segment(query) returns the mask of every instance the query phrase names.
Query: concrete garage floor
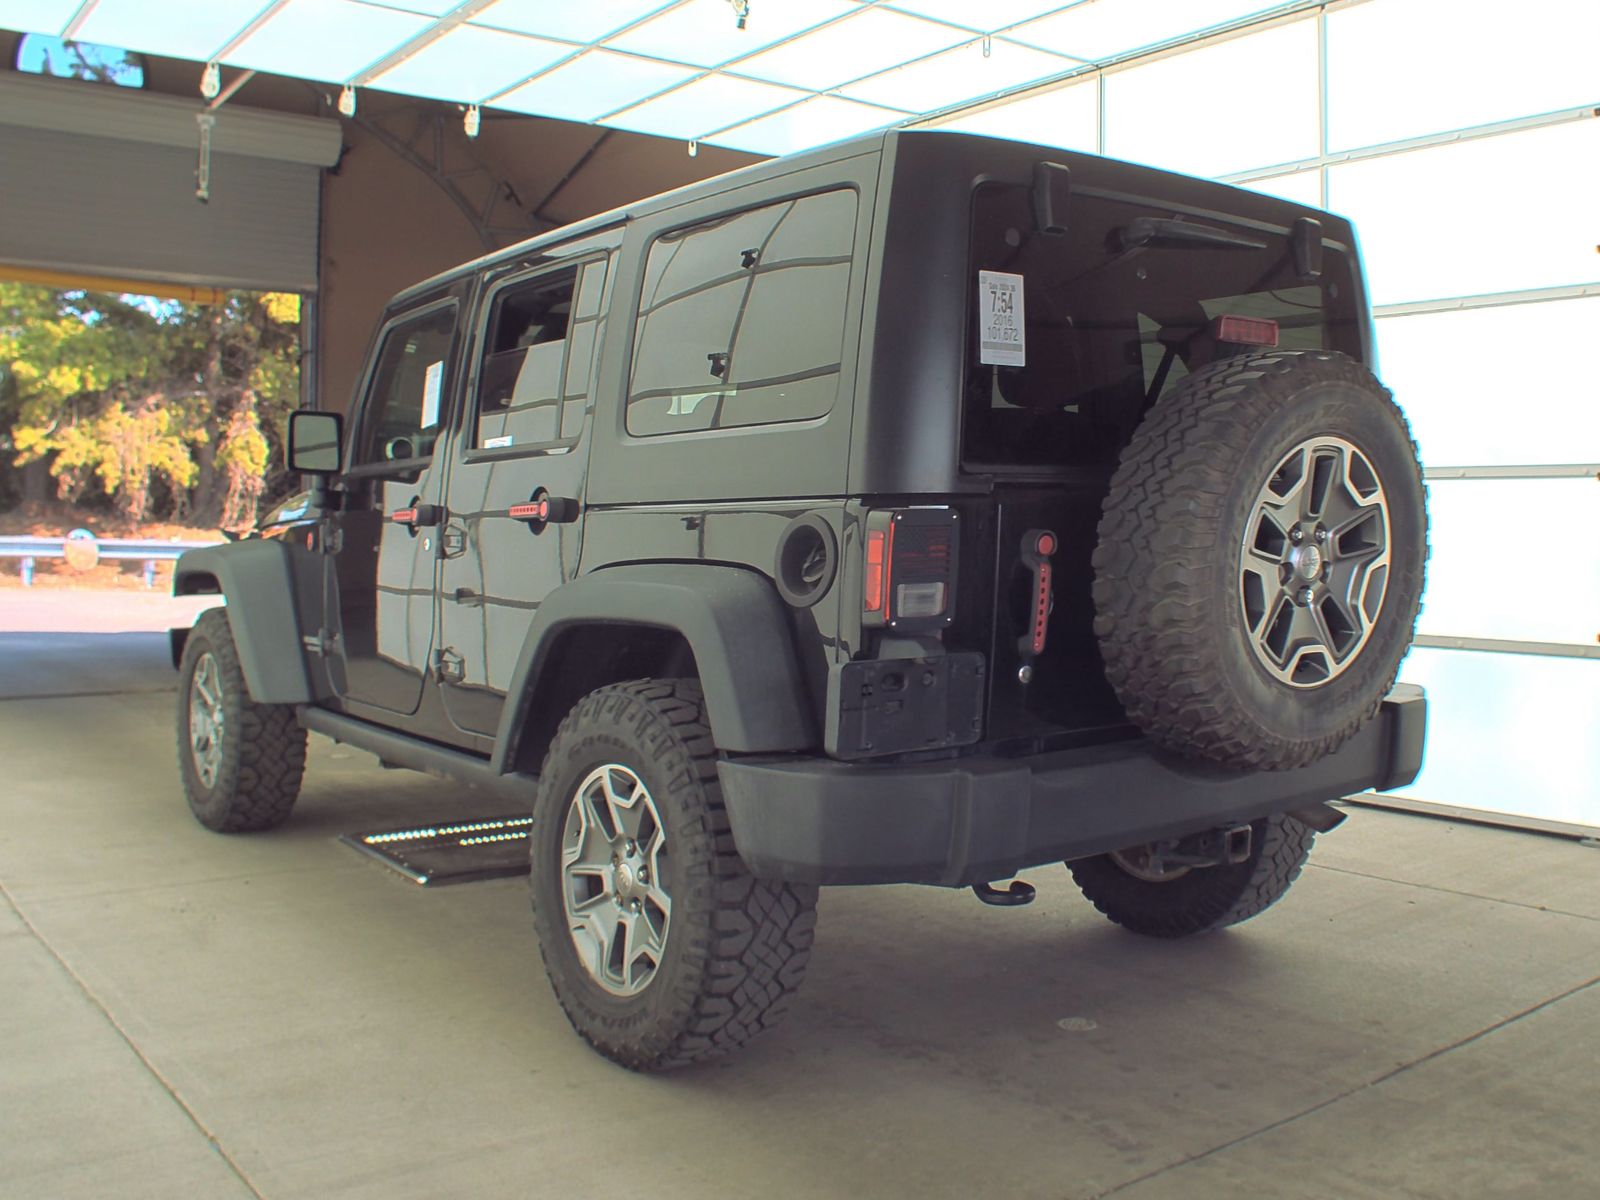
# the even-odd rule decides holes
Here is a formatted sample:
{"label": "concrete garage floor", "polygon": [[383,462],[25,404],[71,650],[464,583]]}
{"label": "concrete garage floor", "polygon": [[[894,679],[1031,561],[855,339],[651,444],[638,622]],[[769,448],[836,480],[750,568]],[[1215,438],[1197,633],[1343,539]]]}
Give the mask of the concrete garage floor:
{"label": "concrete garage floor", "polygon": [[[497,809],[495,803],[314,738],[306,792],[291,824],[271,836],[219,837],[195,825],[181,800],[174,763],[172,676],[161,634],[0,634],[0,1196],[14,1197],[822,1197],[1404,1197],[1592,1197],[1600,1192],[1594,1121],[1600,1109],[1600,851],[1570,842],[1361,809],[1322,842],[1289,898],[1262,918],[1229,933],[1171,946],[1128,936],[1098,918],[1059,868],[1030,872],[1040,900],[1025,910],[986,909],[966,894],[908,887],[824,892],[813,967],[786,1027],[730,1061],[664,1078],[633,1077],[595,1057],[571,1032],[542,979],[520,879],[424,891],[334,842],[340,832]],[[0,595],[0,628],[60,624],[64,610],[12,592]],[[153,599],[149,613],[115,623],[157,628],[165,613]]]}

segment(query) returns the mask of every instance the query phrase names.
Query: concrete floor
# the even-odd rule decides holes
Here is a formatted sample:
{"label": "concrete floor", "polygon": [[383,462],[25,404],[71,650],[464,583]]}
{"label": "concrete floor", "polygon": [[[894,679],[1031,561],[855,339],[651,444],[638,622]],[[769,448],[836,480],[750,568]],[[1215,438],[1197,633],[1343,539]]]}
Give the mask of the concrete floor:
{"label": "concrete floor", "polygon": [[[1571,842],[1364,810],[1322,841],[1290,898],[1255,922],[1218,936],[1169,946],[1124,934],[1097,917],[1059,867],[1030,873],[1040,899],[1026,910],[985,909],[967,894],[906,887],[825,892],[811,973],[786,1026],[729,1061],[663,1078],[634,1077],[597,1058],[571,1032],[542,979],[520,879],[423,891],[334,842],[340,832],[500,807],[316,738],[301,806],[283,831],[249,838],[207,834],[186,813],[173,764],[173,678],[159,633],[0,633],[0,1194],[9,1197],[716,1197],[1297,1198],[1588,1198],[1599,1194],[1600,851]],[[0,592],[0,629],[72,625],[76,608]],[[147,612],[114,625],[158,628],[166,613],[152,597]]]}

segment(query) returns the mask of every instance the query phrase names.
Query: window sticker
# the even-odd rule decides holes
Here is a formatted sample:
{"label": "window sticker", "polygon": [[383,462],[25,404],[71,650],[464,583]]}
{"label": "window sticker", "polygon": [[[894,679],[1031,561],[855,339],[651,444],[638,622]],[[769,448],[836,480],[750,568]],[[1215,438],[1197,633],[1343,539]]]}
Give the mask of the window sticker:
{"label": "window sticker", "polygon": [[507,447],[514,445],[514,435],[503,435],[485,439],[482,444],[482,448],[487,449],[491,449]]}
{"label": "window sticker", "polygon": [[980,346],[980,363],[1016,367],[1025,366],[1025,329],[1023,275],[979,270],[978,303]]}
{"label": "window sticker", "polygon": [[439,359],[428,366],[425,374],[420,427],[425,429],[437,426],[439,419],[439,414],[443,361]]}

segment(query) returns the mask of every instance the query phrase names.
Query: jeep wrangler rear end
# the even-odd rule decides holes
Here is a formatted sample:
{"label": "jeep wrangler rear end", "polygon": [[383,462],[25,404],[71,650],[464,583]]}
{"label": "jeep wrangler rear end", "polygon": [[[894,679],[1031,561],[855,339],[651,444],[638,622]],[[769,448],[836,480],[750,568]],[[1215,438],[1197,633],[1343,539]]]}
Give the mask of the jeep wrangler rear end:
{"label": "jeep wrangler rear end", "polygon": [[1025,868],[1065,861],[1090,899],[1116,922],[1156,937],[1195,934],[1255,916],[1289,887],[1338,796],[1407,783],[1420,767],[1426,702],[1393,679],[1414,628],[1426,543],[1420,474],[1403,418],[1371,373],[1372,335],[1353,232],[1342,219],[1247,191],[1036,146],[946,133],[891,133],[752,168],[545,236],[420,284],[391,302],[345,439],[336,416],[297,413],[290,456],[316,480],[307,512],[241,544],[185,556],[176,588],[227,592],[228,614],[206,617],[183,646],[179,750],[192,807],[214,829],[266,828],[289,815],[307,728],[371,750],[388,762],[485,784],[533,803],[530,863],[536,925],[550,980],[576,1029],[609,1058],[640,1070],[672,1067],[739,1045],[779,1016],[805,969],[818,884],[907,882],[971,887],[989,903],[1026,903],[1028,885],[991,886]]}

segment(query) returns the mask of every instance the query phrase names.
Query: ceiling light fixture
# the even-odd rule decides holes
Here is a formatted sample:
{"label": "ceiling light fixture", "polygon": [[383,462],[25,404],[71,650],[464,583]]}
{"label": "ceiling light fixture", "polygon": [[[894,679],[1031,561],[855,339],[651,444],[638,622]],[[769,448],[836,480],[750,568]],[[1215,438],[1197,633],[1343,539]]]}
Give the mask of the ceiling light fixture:
{"label": "ceiling light fixture", "polygon": [[736,15],[736,28],[741,31],[746,30],[751,0],[728,0]]}
{"label": "ceiling light fixture", "polygon": [[207,100],[213,99],[219,95],[221,89],[220,70],[219,63],[211,62],[205,66],[200,83],[200,93]]}
{"label": "ceiling light fixture", "polygon": [[480,105],[474,104],[466,107],[463,125],[465,134],[470,140],[478,137],[481,125]]}
{"label": "ceiling light fixture", "polygon": [[690,140],[687,144],[687,150],[688,156],[692,158],[697,157],[698,153],[698,140]]}
{"label": "ceiling light fixture", "polygon": [[356,92],[354,87],[347,84],[342,88],[337,104],[338,113],[347,118],[354,117],[356,110]]}

